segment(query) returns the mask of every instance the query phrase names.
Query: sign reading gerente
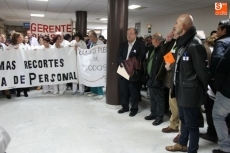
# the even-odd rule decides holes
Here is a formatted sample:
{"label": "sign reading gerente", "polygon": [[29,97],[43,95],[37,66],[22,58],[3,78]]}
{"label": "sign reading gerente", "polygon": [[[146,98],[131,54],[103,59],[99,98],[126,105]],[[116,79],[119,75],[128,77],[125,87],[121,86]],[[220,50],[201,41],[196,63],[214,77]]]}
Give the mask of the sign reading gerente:
{"label": "sign reading gerente", "polygon": [[90,49],[82,49],[79,47],[78,46],[77,53],[77,65],[79,77],[79,84],[83,84],[87,86],[92,87],[106,86],[106,79],[107,55],[107,45],[97,45]]}
{"label": "sign reading gerente", "polygon": [[23,50],[17,49],[5,50],[0,52],[0,90],[15,88],[19,88],[35,86],[46,85],[63,84],[61,83],[77,82],[76,51],[72,48],[68,47],[68,48],[53,49],[29,50]]}
{"label": "sign reading gerente", "polygon": [[61,32],[65,35],[66,34],[71,34],[72,32],[72,28],[71,21],[59,20],[44,20],[34,19],[32,18],[30,22],[30,29],[32,33],[35,37],[38,37],[40,35],[46,36],[45,35],[52,37],[55,33],[56,32]]}

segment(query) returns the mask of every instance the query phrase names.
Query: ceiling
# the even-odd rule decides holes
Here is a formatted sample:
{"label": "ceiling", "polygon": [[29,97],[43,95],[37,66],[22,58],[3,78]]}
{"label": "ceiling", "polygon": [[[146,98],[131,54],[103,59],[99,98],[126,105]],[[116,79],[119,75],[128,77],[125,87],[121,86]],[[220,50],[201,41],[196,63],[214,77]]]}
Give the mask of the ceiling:
{"label": "ceiling", "polygon": [[[88,29],[103,29],[107,27],[107,21],[101,21],[97,18],[107,18],[107,4],[108,0],[50,0],[47,2],[43,1],[31,0],[0,0],[0,17],[6,25],[22,25],[23,22],[30,22],[30,14],[40,13],[45,15],[44,19],[61,20],[75,20],[75,11],[88,11],[88,16],[87,20],[88,22]],[[212,7],[217,0],[129,0],[129,5],[133,4],[140,5],[145,8],[138,10],[129,10],[129,23],[131,23],[149,20],[154,20],[154,17],[159,16],[181,12],[184,12],[192,10],[200,9],[208,7]],[[230,0],[226,0],[223,2],[230,2]]]}

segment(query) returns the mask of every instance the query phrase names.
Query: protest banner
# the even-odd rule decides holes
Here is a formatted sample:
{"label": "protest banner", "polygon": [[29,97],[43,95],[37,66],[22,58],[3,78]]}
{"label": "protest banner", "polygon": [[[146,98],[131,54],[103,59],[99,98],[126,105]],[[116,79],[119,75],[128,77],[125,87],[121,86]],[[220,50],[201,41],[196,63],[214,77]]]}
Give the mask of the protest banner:
{"label": "protest banner", "polygon": [[82,49],[79,47],[78,46],[77,57],[77,65],[79,76],[79,83],[87,86],[92,87],[106,86],[106,74],[107,60],[106,62],[107,56],[107,45],[97,45],[90,49]]}
{"label": "protest banner", "polygon": [[4,90],[7,89],[28,87],[44,85],[50,85],[66,83],[73,82],[77,82],[76,54],[75,48],[66,47],[68,48],[64,48],[56,49],[58,48],[51,49],[29,50],[16,49],[6,50],[0,52],[0,90]]}

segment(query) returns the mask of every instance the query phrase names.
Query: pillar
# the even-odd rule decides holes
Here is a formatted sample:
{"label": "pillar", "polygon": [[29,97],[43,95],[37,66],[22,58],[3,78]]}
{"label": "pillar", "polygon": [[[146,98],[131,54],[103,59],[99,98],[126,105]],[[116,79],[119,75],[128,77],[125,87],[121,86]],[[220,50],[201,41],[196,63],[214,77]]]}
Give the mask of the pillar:
{"label": "pillar", "polygon": [[127,34],[128,24],[128,8],[129,0],[108,0],[108,18],[107,39],[107,71],[106,92],[106,103],[110,106],[116,106],[120,105],[119,91],[118,82],[118,76],[117,71],[118,65],[117,60],[117,56],[120,45],[124,42],[127,41],[126,32]]}
{"label": "pillar", "polygon": [[87,27],[87,12],[85,11],[76,11],[76,23],[75,25],[76,33],[77,31],[81,33],[83,37],[86,35]]}

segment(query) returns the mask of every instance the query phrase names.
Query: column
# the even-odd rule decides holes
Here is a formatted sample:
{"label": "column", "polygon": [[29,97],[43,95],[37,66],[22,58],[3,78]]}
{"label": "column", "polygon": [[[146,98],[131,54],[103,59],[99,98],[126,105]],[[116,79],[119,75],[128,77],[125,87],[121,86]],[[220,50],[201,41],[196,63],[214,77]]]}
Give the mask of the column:
{"label": "column", "polygon": [[126,34],[128,27],[128,8],[129,0],[108,0],[108,19],[107,40],[107,73],[106,94],[106,102],[108,107],[113,106],[117,107],[116,106],[120,105],[119,91],[118,82],[118,76],[117,71],[118,65],[117,60],[117,56],[120,45],[124,42],[127,41]]}
{"label": "column", "polygon": [[87,27],[87,12],[85,11],[76,11],[76,22],[75,26],[76,30],[74,31],[77,31],[81,33],[83,37],[86,35]]}

